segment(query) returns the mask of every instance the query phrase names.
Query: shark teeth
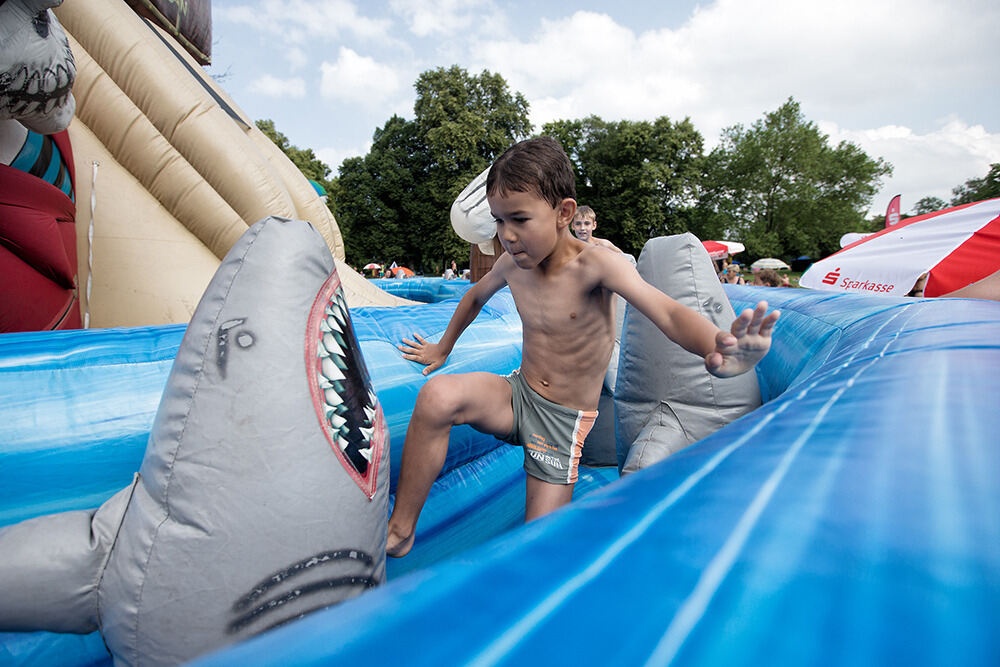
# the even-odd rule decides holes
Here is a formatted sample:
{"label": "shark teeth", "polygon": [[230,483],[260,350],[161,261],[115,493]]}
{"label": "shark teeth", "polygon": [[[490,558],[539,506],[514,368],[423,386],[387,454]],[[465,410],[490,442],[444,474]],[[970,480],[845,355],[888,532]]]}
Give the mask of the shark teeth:
{"label": "shark teeth", "polygon": [[337,320],[337,318],[331,314],[327,314],[329,315],[321,321],[321,328],[325,331],[335,331],[343,333],[343,324]]}
{"label": "shark teeth", "polygon": [[341,335],[331,331],[324,334],[321,340],[325,349],[327,350],[329,355],[335,355],[338,357],[343,358],[345,354],[346,341],[344,341]]}
{"label": "shark teeth", "polygon": [[345,376],[341,370],[331,358],[327,357],[321,360],[321,371],[323,376],[330,381],[345,380]]}
{"label": "shark teeth", "polygon": [[333,407],[343,404],[343,399],[339,393],[333,389],[331,384],[331,387],[324,389],[324,400],[327,405]]}
{"label": "shark teeth", "polygon": [[[330,302],[325,309],[325,313],[328,317],[327,320],[331,319],[330,316],[342,327],[346,324],[346,315],[345,317],[346,304],[340,303],[339,298],[336,303]],[[334,325],[331,321],[330,325],[333,327]]]}
{"label": "shark teeth", "polygon": [[372,452],[370,447],[365,447],[367,448],[360,449],[359,452],[363,458],[370,463],[371,463]]}
{"label": "shark teeth", "polygon": [[332,428],[339,431],[341,427],[347,423],[347,419],[339,415],[335,412],[331,412],[328,417],[328,420]]}

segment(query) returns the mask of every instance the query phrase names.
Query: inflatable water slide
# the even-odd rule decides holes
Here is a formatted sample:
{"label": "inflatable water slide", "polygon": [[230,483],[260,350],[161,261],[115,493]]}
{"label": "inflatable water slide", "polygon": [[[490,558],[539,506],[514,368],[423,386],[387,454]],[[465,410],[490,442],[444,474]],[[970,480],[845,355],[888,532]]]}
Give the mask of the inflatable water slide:
{"label": "inflatable water slide", "polygon": [[124,2],[113,0],[67,0],[54,10],[66,31],[78,69],[73,91],[77,101],[76,115],[69,128],[76,174],[78,280],[82,305],[92,327],[186,323],[225,254],[252,223],[271,215],[308,220],[319,230],[336,259],[350,305],[395,305],[402,302],[371,286],[344,263],[344,244],[334,218],[308,181],[205,72],[191,54],[159,24],[138,14]]}
{"label": "inflatable water slide", "polygon": [[[453,429],[446,464],[428,499],[410,556],[385,562],[382,520],[391,506],[409,415],[425,375],[395,349],[399,338],[417,332],[433,340],[442,333],[465,285],[433,279],[394,281],[392,296],[345,268],[337,226],[306,181],[200,69],[172,34],[118,2],[69,0],[56,10],[77,58],[77,115],[72,124],[81,292],[92,329],[0,335],[0,663],[19,665],[170,664],[356,664],[360,661],[442,664],[998,664],[1000,648],[992,620],[1000,613],[1000,448],[1000,304],[974,299],[920,299],[732,286],[667,273],[700,244],[651,241],[638,262],[640,272],[665,292],[685,283],[684,301],[720,323],[763,298],[782,311],[771,351],[737,389],[672,373],[644,332],[644,318],[625,308],[616,376],[588,445],[610,453],[584,469],[571,505],[525,526],[522,452],[467,428]],[[499,292],[465,333],[442,372],[509,372],[520,364],[520,322],[508,291]]]}
{"label": "inflatable water slide", "polygon": [[726,294],[737,311],[763,298],[782,311],[773,346],[757,370],[763,405],[661,462],[609,484],[549,516],[396,579],[363,596],[209,656],[196,664],[227,665],[246,662],[350,665],[366,659],[424,665],[461,664],[841,665],[845,664],[992,665],[1000,658],[1000,643],[992,621],[1000,611],[1000,503],[997,397],[1000,393],[1000,303],[974,300],[896,298],[790,289],[726,286]]}
{"label": "inflatable water slide", "polygon": [[[971,300],[924,300],[726,285],[725,294],[738,310],[764,298],[783,312],[771,351],[757,369],[762,406],[658,463],[619,480],[617,466],[588,469],[571,506],[522,527],[523,479],[518,450],[459,428],[453,433],[448,462],[428,501],[411,556],[388,564],[386,584],[348,601],[279,626],[203,658],[200,664],[355,664],[377,647],[380,658],[418,664],[520,664],[542,660],[588,664],[866,664],[901,661],[911,664],[995,664],[1000,648],[991,620],[1000,610],[1000,536],[996,397],[1000,387],[1000,303]],[[157,404],[185,328],[177,325],[67,333],[9,334],[0,338],[0,405],[4,405],[0,523],[5,525],[54,512],[98,506],[129,483],[141,462]],[[406,420],[422,375],[393,351],[397,337],[416,328],[431,338],[441,333],[456,301],[390,309],[352,309],[354,330],[389,430],[392,471],[396,470]],[[448,368],[506,372],[518,363],[519,324],[508,293],[500,292],[456,347]],[[9,664],[94,664],[109,660],[100,634],[0,633],[0,653]],[[623,359],[628,356],[630,312],[626,313]],[[587,633],[565,631],[580,624],[590,618]],[[176,586],[185,587],[184,563]]]}

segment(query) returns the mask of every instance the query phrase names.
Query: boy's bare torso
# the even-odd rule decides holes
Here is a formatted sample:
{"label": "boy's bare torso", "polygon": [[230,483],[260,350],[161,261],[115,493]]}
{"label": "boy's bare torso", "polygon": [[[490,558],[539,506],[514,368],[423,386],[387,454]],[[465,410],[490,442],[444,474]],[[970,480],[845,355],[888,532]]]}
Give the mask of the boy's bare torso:
{"label": "boy's bare torso", "polygon": [[600,285],[600,272],[592,254],[611,251],[579,242],[568,259],[558,265],[525,269],[512,265],[505,267],[504,276],[509,286],[522,321],[523,339],[521,373],[533,389],[547,399],[573,409],[596,410],[607,367],[611,356],[615,334],[615,294]]}

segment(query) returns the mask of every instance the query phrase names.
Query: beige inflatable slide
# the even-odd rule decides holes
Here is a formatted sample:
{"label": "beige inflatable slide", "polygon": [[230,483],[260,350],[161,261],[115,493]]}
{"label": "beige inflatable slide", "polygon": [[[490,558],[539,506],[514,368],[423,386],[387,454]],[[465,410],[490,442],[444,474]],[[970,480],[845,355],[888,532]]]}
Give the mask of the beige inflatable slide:
{"label": "beige inflatable slide", "polygon": [[69,129],[76,171],[77,229],[81,307],[89,327],[135,326],[187,322],[223,256],[251,224],[270,215],[308,220],[321,232],[336,260],[350,306],[391,306],[407,302],[381,291],[346,266],[343,241],[334,217],[299,170],[245,115],[169,32],[137,13],[122,0],[67,0],[54,11],[67,32],[78,70],[73,92],[77,100],[76,115]]}

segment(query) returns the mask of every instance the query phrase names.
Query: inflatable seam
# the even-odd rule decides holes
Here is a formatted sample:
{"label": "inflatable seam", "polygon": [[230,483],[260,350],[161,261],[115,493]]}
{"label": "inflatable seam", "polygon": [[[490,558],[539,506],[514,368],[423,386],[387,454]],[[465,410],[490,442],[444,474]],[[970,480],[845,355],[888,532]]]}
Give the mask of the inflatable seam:
{"label": "inflatable seam", "polygon": [[[128,499],[124,502],[119,518],[114,527],[114,537],[99,567],[98,571],[99,575],[97,579],[95,590],[96,596],[97,618],[98,627],[103,628],[100,590],[108,564],[114,551],[116,545],[121,531],[121,527],[124,522],[136,488],[140,480],[140,475],[137,471],[133,476],[133,480],[129,488]],[[112,652],[103,633],[100,633],[102,642],[110,655]]]}

